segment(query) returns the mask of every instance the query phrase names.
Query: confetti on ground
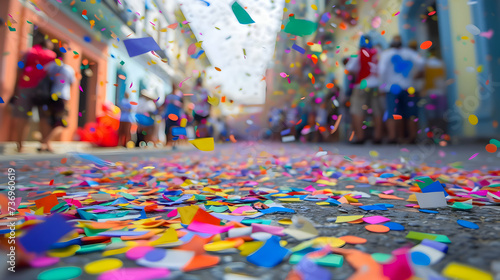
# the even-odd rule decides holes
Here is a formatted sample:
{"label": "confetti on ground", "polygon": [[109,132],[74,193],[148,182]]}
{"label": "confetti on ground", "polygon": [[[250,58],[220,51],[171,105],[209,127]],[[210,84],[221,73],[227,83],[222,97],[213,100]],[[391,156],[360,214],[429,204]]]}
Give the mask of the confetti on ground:
{"label": "confetti on ground", "polygon": [[[340,269],[349,265],[354,268],[353,279],[383,279],[383,275],[414,275],[410,265],[427,266],[443,262],[458,235],[426,226],[428,219],[440,219],[439,223],[452,223],[455,231],[480,233],[490,222],[481,222],[481,227],[470,221],[445,218],[457,213],[470,213],[500,203],[498,171],[468,173],[454,164],[444,167],[419,166],[411,172],[402,170],[401,164],[382,160],[367,154],[370,160],[357,156],[354,160],[341,154],[325,153],[324,149],[281,151],[265,146],[251,164],[240,143],[219,158],[201,151],[221,152],[227,148],[215,149],[213,138],[198,138],[190,141],[198,149],[186,154],[180,153],[157,158],[114,162],[88,154],[71,154],[48,169],[66,175],[62,177],[40,178],[25,184],[25,188],[37,187],[19,201],[19,209],[12,218],[20,220],[18,253],[31,267],[44,269],[37,279],[70,279],[85,275],[93,275],[99,279],[122,279],[126,277],[150,279],[169,277],[171,271],[186,273],[230,264],[228,256],[262,268],[279,267],[286,263],[293,266],[289,272],[331,276],[331,268]],[[455,275],[459,270],[474,276],[490,275],[485,271],[459,264],[451,264],[443,271],[443,275]],[[54,266],[92,254],[99,254],[99,259],[93,259],[80,266]],[[389,241],[393,234],[414,247],[386,247]],[[175,134],[185,134],[185,127],[178,127]],[[362,244],[369,254],[354,248]],[[135,267],[130,267],[122,257],[134,262]],[[442,207],[438,211],[423,209],[429,207]],[[304,268],[305,264],[314,269],[314,273]],[[2,208],[6,197],[0,196]],[[4,227],[0,231],[7,234],[9,229]],[[25,252],[37,252],[37,257]],[[321,164],[329,167],[320,171]],[[408,200],[419,204],[408,205]],[[340,228],[345,233],[336,235]],[[247,275],[259,276],[247,271]]]}

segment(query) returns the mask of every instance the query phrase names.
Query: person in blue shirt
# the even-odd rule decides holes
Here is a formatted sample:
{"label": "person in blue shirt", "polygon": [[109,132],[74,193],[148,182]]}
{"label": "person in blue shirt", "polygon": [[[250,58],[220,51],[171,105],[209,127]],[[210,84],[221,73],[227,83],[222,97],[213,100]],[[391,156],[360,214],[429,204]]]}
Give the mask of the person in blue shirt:
{"label": "person in blue shirt", "polygon": [[134,120],[132,110],[132,105],[130,104],[129,93],[125,92],[123,99],[119,101],[118,107],[121,109],[120,124],[118,134],[118,144],[126,147],[127,143],[131,140],[131,127]]}

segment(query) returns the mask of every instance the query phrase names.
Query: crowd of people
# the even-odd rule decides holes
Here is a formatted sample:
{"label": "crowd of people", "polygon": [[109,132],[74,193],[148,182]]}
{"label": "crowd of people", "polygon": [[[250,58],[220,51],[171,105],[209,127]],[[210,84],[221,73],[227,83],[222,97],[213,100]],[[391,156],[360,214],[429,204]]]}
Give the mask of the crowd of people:
{"label": "crowd of people", "polygon": [[[12,118],[11,133],[13,139],[16,143],[18,152],[23,152],[23,142],[27,136],[30,120],[34,113],[38,113],[39,121],[38,126],[40,146],[37,150],[41,152],[53,152],[52,142],[62,131],[67,125],[68,107],[71,86],[76,80],[75,72],[72,67],[64,63],[64,53],[49,40],[45,38],[34,45],[22,58],[19,64],[19,69],[17,81],[13,96],[9,101]],[[140,91],[138,102],[133,102],[129,92],[125,92],[123,98],[116,100],[116,104],[120,110],[118,133],[112,134],[118,137],[118,145],[128,147],[135,146],[158,145],[160,141],[160,126],[165,126],[166,146],[174,146],[175,143],[186,142],[189,132],[191,137],[207,137],[214,135],[216,140],[226,140],[228,136],[227,125],[221,117],[215,118],[210,116],[211,107],[208,101],[209,92],[203,85],[201,76],[189,94],[183,94],[180,89],[174,84],[171,93],[166,96],[164,103],[158,104],[159,97],[154,93],[145,89]]]}
{"label": "crowd of people", "polygon": [[[165,145],[174,147],[179,143],[185,143],[188,137],[192,133],[197,137],[209,137],[213,136],[215,141],[223,140],[227,138],[227,125],[220,117],[216,118],[211,117],[211,107],[208,101],[209,93],[207,89],[203,87],[203,81],[201,77],[196,80],[196,84],[192,89],[190,94],[185,95],[176,84],[173,84],[170,94],[166,95],[165,100],[160,106],[157,102],[158,97],[153,93],[145,89],[141,90],[137,106],[131,106],[129,93],[125,93],[124,97],[119,103],[119,107],[121,111],[119,134],[118,133],[119,145],[126,146],[134,137],[134,142],[137,147],[151,143],[156,144],[160,143],[159,139],[160,127],[164,125]],[[137,124],[136,134],[135,138],[131,133],[131,128],[133,123]]]}
{"label": "crowd of people", "polygon": [[[416,143],[419,129],[419,121],[430,127],[438,127],[445,131],[445,125],[442,114],[446,108],[445,79],[444,63],[437,57],[436,49],[429,49],[426,58],[419,53],[416,41],[410,41],[408,46],[404,46],[400,36],[394,36],[389,48],[383,50],[380,44],[375,44],[367,34],[360,37],[359,51],[354,55],[343,59],[345,77],[343,90],[334,85],[323,98],[309,98],[309,102],[304,98],[294,103],[289,102],[283,108],[273,107],[268,114],[269,126],[268,136],[273,140],[292,139],[287,141],[299,140],[311,142],[326,141],[334,141],[339,139],[337,131],[342,115],[344,124],[350,121],[350,127],[345,133],[351,144],[363,144],[370,138],[373,144]],[[419,108],[425,108],[422,113]]]}

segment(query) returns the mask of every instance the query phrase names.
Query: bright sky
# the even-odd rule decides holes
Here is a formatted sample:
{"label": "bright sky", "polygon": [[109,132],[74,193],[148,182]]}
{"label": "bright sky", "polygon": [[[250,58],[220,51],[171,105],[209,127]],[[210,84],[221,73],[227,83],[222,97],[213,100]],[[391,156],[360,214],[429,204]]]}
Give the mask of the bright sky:
{"label": "bright sky", "polygon": [[[212,64],[206,71],[209,85],[221,85],[222,94],[241,104],[264,104],[266,84],[262,79],[271,62],[275,47],[277,33],[281,28],[284,0],[238,0],[239,4],[244,7],[255,23],[248,25],[240,24],[233,13],[231,7],[235,0],[177,0],[196,37],[198,41],[203,41],[202,46]],[[214,67],[219,67],[221,71],[216,71]]]}

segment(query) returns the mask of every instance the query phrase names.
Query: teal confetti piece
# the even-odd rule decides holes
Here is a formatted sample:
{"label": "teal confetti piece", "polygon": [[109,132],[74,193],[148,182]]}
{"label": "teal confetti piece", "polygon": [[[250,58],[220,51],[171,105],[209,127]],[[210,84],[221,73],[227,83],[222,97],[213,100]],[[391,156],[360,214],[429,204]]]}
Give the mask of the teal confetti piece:
{"label": "teal confetti piece", "polygon": [[245,10],[238,2],[234,2],[232,6],[232,8],[233,12],[237,19],[240,24],[250,24],[255,23],[248,13]]}

